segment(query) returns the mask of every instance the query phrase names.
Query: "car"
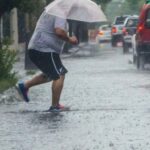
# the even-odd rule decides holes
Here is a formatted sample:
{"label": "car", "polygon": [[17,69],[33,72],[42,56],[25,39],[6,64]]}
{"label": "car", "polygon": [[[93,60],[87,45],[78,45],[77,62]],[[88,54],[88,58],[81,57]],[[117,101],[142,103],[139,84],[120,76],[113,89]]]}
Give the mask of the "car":
{"label": "car", "polygon": [[129,52],[129,48],[133,47],[132,46],[132,37],[136,32],[138,21],[138,19],[139,17],[135,15],[133,16],[127,17],[125,20],[123,30],[122,29],[123,35],[122,37],[123,41],[123,53],[125,53]]}
{"label": "car", "polygon": [[134,54],[136,55],[134,56],[136,59],[136,65],[138,69],[144,69],[144,66],[145,64],[150,62],[150,4],[146,4],[142,7],[139,18],[139,22],[137,28],[135,39],[136,48],[136,52]]}
{"label": "car", "polygon": [[96,38],[97,42],[100,43],[105,42],[109,42],[111,39],[111,26],[107,24],[103,25],[101,25],[98,30],[98,32]]}
{"label": "car", "polygon": [[124,15],[122,16],[117,16],[115,19],[113,25],[112,23],[111,34],[111,44],[114,48],[116,46],[118,42],[122,42],[122,30],[124,26],[124,22],[126,18],[130,16],[131,15]]}

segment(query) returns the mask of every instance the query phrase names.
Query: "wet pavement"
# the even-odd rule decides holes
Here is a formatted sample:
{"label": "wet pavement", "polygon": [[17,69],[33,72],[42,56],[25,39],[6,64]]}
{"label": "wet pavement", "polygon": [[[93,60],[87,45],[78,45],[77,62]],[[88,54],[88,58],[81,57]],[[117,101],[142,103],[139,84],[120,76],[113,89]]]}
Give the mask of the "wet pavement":
{"label": "wet pavement", "polygon": [[130,63],[132,58],[132,54],[122,55],[122,48],[113,48],[107,43],[92,51],[88,50],[80,51],[73,57],[68,57],[63,59],[64,64],[68,68],[69,72],[66,78],[64,89],[62,94],[61,101],[63,104],[71,106],[71,111],[58,113],[57,114],[42,112],[49,108],[51,100],[51,84],[45,84],[31,89],[30,92],[31,102],[28,104],[22,101],[5,103],[0,105],[0,150],[149,150],[150,148],[150,70],[140,71],[136,70],[135,66]]}

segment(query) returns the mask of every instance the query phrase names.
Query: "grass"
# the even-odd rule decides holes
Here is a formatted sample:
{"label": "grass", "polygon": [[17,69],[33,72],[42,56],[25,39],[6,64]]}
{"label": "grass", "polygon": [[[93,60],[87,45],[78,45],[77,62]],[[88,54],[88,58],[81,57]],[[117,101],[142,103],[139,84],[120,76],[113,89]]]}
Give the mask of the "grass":
{"label": "grass", "polygon": [[1,93],[8,89],[12,87],[16,84],[17,80],[17,78],[12,78],[14,79],[0,79],[0,93]]}

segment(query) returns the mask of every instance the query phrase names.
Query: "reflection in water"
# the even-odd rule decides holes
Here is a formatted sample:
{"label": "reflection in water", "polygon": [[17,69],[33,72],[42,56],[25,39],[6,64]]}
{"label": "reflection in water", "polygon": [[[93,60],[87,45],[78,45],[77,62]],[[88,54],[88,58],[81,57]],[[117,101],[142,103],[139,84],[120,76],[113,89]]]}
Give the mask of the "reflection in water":
{"label": "reflection in water", "polygon": [[13,111],[5,112],[5,114],[10,115],[14,114],[20,118],[20,117],[26,119],[24,120],[28,120],[27,124],[34,125],[44,125],[46,128],[51,129],[55,129],[53,130],[60,128],[58,127],[62,124],[62,120],[64,119],[61,119],[65,116],[61,113],[54,113],[42,111],[25,110],[20,110],[22,111]]}
{"label": "reflection in water", "polygon": [[38,117],[40,121],[44,121],[55,122],[60,122],[63,117],[63,114],[59,113],[54,113],[48,112],[46,113],[47,112],[43,113],[39,114],[40,115],[35,117]]}

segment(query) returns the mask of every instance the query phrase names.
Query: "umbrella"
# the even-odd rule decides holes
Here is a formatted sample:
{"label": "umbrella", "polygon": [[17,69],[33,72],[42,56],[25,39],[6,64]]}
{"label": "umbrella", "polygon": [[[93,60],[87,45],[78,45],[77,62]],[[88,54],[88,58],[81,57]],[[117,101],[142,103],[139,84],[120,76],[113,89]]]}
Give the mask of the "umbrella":
{"label": "umbrella", "polygon": [[47,6],[46,5],[45,9],[48,14],[60,17],[66,19],[74,20],[88,22],[103,22],[107,21],[106,17],[101,9],[101,7],[99,6],[94,2],[90,0],[55,0]]}

